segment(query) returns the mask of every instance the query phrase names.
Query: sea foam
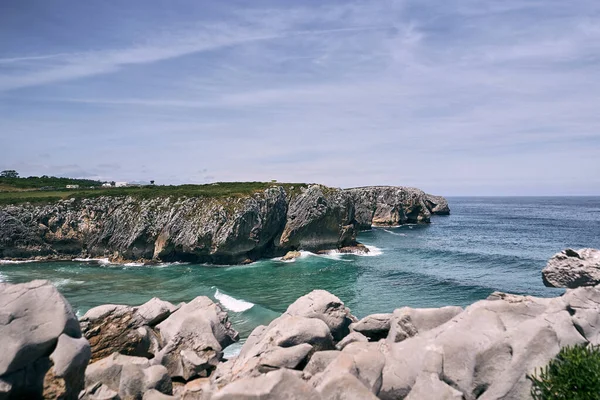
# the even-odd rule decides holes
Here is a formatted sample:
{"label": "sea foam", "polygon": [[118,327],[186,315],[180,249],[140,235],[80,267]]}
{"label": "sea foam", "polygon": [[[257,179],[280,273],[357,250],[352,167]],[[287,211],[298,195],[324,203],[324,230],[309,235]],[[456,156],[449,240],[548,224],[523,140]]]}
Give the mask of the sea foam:
{"label": "sea foam", "polygon": [[236,312],[242,312],[248,310],[254,306],[253,303],[242,300],[236,299],[233,297],[223,293],[221,293],[217,288],[214,296],[223,306],[229,310]]}
{"label": "sea foam", "polygon": [[0,264],[19,264],[35,262],[38,260],[0,260]]}

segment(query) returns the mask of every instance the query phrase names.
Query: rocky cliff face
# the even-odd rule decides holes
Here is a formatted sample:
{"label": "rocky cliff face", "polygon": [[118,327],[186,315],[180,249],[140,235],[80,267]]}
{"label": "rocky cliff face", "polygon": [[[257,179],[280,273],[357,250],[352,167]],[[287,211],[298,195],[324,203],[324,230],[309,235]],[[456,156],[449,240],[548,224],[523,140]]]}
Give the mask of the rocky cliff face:
{"label": "rocky cliff face", "polygon": [[288,194],[282,186],[275,186],[250,196],[239,198],[176,198],[166,197],[147,199],[128,197],[103,197],[88,199],[72,199],[44,205],[27,204],[0,207],[0,258],[33,258],[108,257],[114,260],[143,260],[208,262],[229,264],[281,255],[288,251],[300,249],[314,251],[356,245],[356,232],[377,225],[397,225],[407,223],[428,223],[432,214],[449,214],[448,202],[442,197],[429,195],[417,189],[400,187],[368,187],[342,190],[318,185],[313,185]]}

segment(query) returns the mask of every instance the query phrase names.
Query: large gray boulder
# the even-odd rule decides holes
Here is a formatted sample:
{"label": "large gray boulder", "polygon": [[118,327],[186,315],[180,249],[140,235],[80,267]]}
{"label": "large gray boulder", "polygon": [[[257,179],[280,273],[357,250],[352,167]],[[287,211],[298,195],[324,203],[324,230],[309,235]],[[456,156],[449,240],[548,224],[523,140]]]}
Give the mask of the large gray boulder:
{"label": "large gray boulder", "polygon": [[147,358],[130,356],[115,353],[88,366],[85,377],[86,390],[82,396],[86,400],[98,397],[98,389],[103,387],[102,391],[109,394],[116,393],[123,399],[130,399],[141,400],[145,392],[154,389],[164,394],[172,394],[172,382],[167,370],[163,365],[152,365]]}
{"label": "large gray boulder", "polygon": [[156,330],[161,340],[161,348],[154,359],[153,363],[165,365],[171,377],[187,380],[200,376],[207,376],[217,365],[223,355],[222,350],[239,339],[238,333],[232,328],[227,315],[220,307],[207,297],[201,296],[182,306],[168,318],[156,326]]}
{"label": "large gray boulder", "polygon": [[546,266],[542,271],[542,275],[543,281],[546,286],[553,287],[576,288],[582,286],[594,286],[600,284],[600,250],[588,248],[577,250],[567,249],[554,255],[548,262]]}
{"label": "large gray boulder", "polygon": [[319,400],[320,396],[317,391],[305,382],[295,373],[289,370],[281,369],[257,377],[240,379],[228,385],[214,394],[210,400],[278,400],[282,399],[295,400]]}
{"label": "large gray boulder", "polygon": [[358,332],[374,341],[387,337],[390,329],[392,314],[386,313],[379,314],[375,314],[369,315],[350,325],[350,330],[353,332]]}
{"label": "large gray boulder", "polygon": [[79,392],[83,387],[83,375],[90,356],[89,344],[81,336],[81,331],[76,317],[70,305],[52,284],[47,281],[37,280],[22,284],[0,283],[0,369],[0,398],[14,399],[29,398],[40,398],[42,394],[46,396],[67,399],[76,399]]}
{"label": "large gray boulder", "polygon": [[[467,399],[530,399],[531,382],[526,379],[527,375],[544,366],[557,354],[561,347],[586,342],[597,343],[600,324],[596,326],[600,291],[594,288],[580,288],[566,293],[563,297],[548,299],[495,293],[487,299],[475,303],[439,326],[424,330],[417,328],[416,334],[401,341],[390,340],[380,343],[386,360],[382,375],[382,385],[378,395],[382,400],[402,398],[419,399],[427,392],[430,399],[451,399],[463,397]],[[455,312],[450,310],[442,319],[446,319]],[[437,317],[430,321],[440,321]]]}
{"label": "large gray boulder", "polygon": [[315,290],[301,297],[288,307],[285,314],[319,319],[326,323],[330,330],[334,340],[338,341],[348,335],[350,324],[358,320],[353,316],[350,311],[339,298],[324,290]]}
{"label": "large gray boulder", "polygon": [[394,310],[390,322],[390,329],[387,338],[392,342],[399,342],[415,335],[437,327],[448,321],[463,311],[462,307],[450,306],[438,308],[424,308],[418,309],[407,307]]}

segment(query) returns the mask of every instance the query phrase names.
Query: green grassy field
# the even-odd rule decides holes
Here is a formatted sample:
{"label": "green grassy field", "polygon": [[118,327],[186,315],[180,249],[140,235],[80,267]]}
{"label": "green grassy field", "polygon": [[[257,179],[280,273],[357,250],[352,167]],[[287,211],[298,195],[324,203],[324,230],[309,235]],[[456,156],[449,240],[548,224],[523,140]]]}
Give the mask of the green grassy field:
{"label": "green grassy field", "polygon": [[71,189],[49,190],[3,190],[0,186],[0,204],[39,203],[48,203],[71,198],[92,198],[104,196],[130,196],[140,198],[175,197],[175,198],[190,197],[222,198],[227,197],[244,197],[264,190],[273,186],[283,186],[289,191],[292,187],[297,190],[308,185],[300,183],[233,182],[219,182],[219,183],[200,185],[156,186],[151,185],[138,187],[106,188],[99,187],[94,189]]}

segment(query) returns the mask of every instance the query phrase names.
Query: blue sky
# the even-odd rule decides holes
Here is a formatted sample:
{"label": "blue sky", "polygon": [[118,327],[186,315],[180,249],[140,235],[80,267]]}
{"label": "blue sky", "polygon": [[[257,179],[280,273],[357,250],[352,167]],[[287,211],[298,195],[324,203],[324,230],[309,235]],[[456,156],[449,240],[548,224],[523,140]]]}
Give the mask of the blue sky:
{"label": "blue sky", "polygon": [[23,175],[62,175],[124,181],[155,180],[159,183],[197,183],[238,180],[267,180],[315,182],[344,187],[375,184],[406,185],[445,195],[549,195],[600,194],[600,2],[596,0],[537,0],[325,1],[123,1],[5,0],[0,7],[0,169],[16,169]]}

